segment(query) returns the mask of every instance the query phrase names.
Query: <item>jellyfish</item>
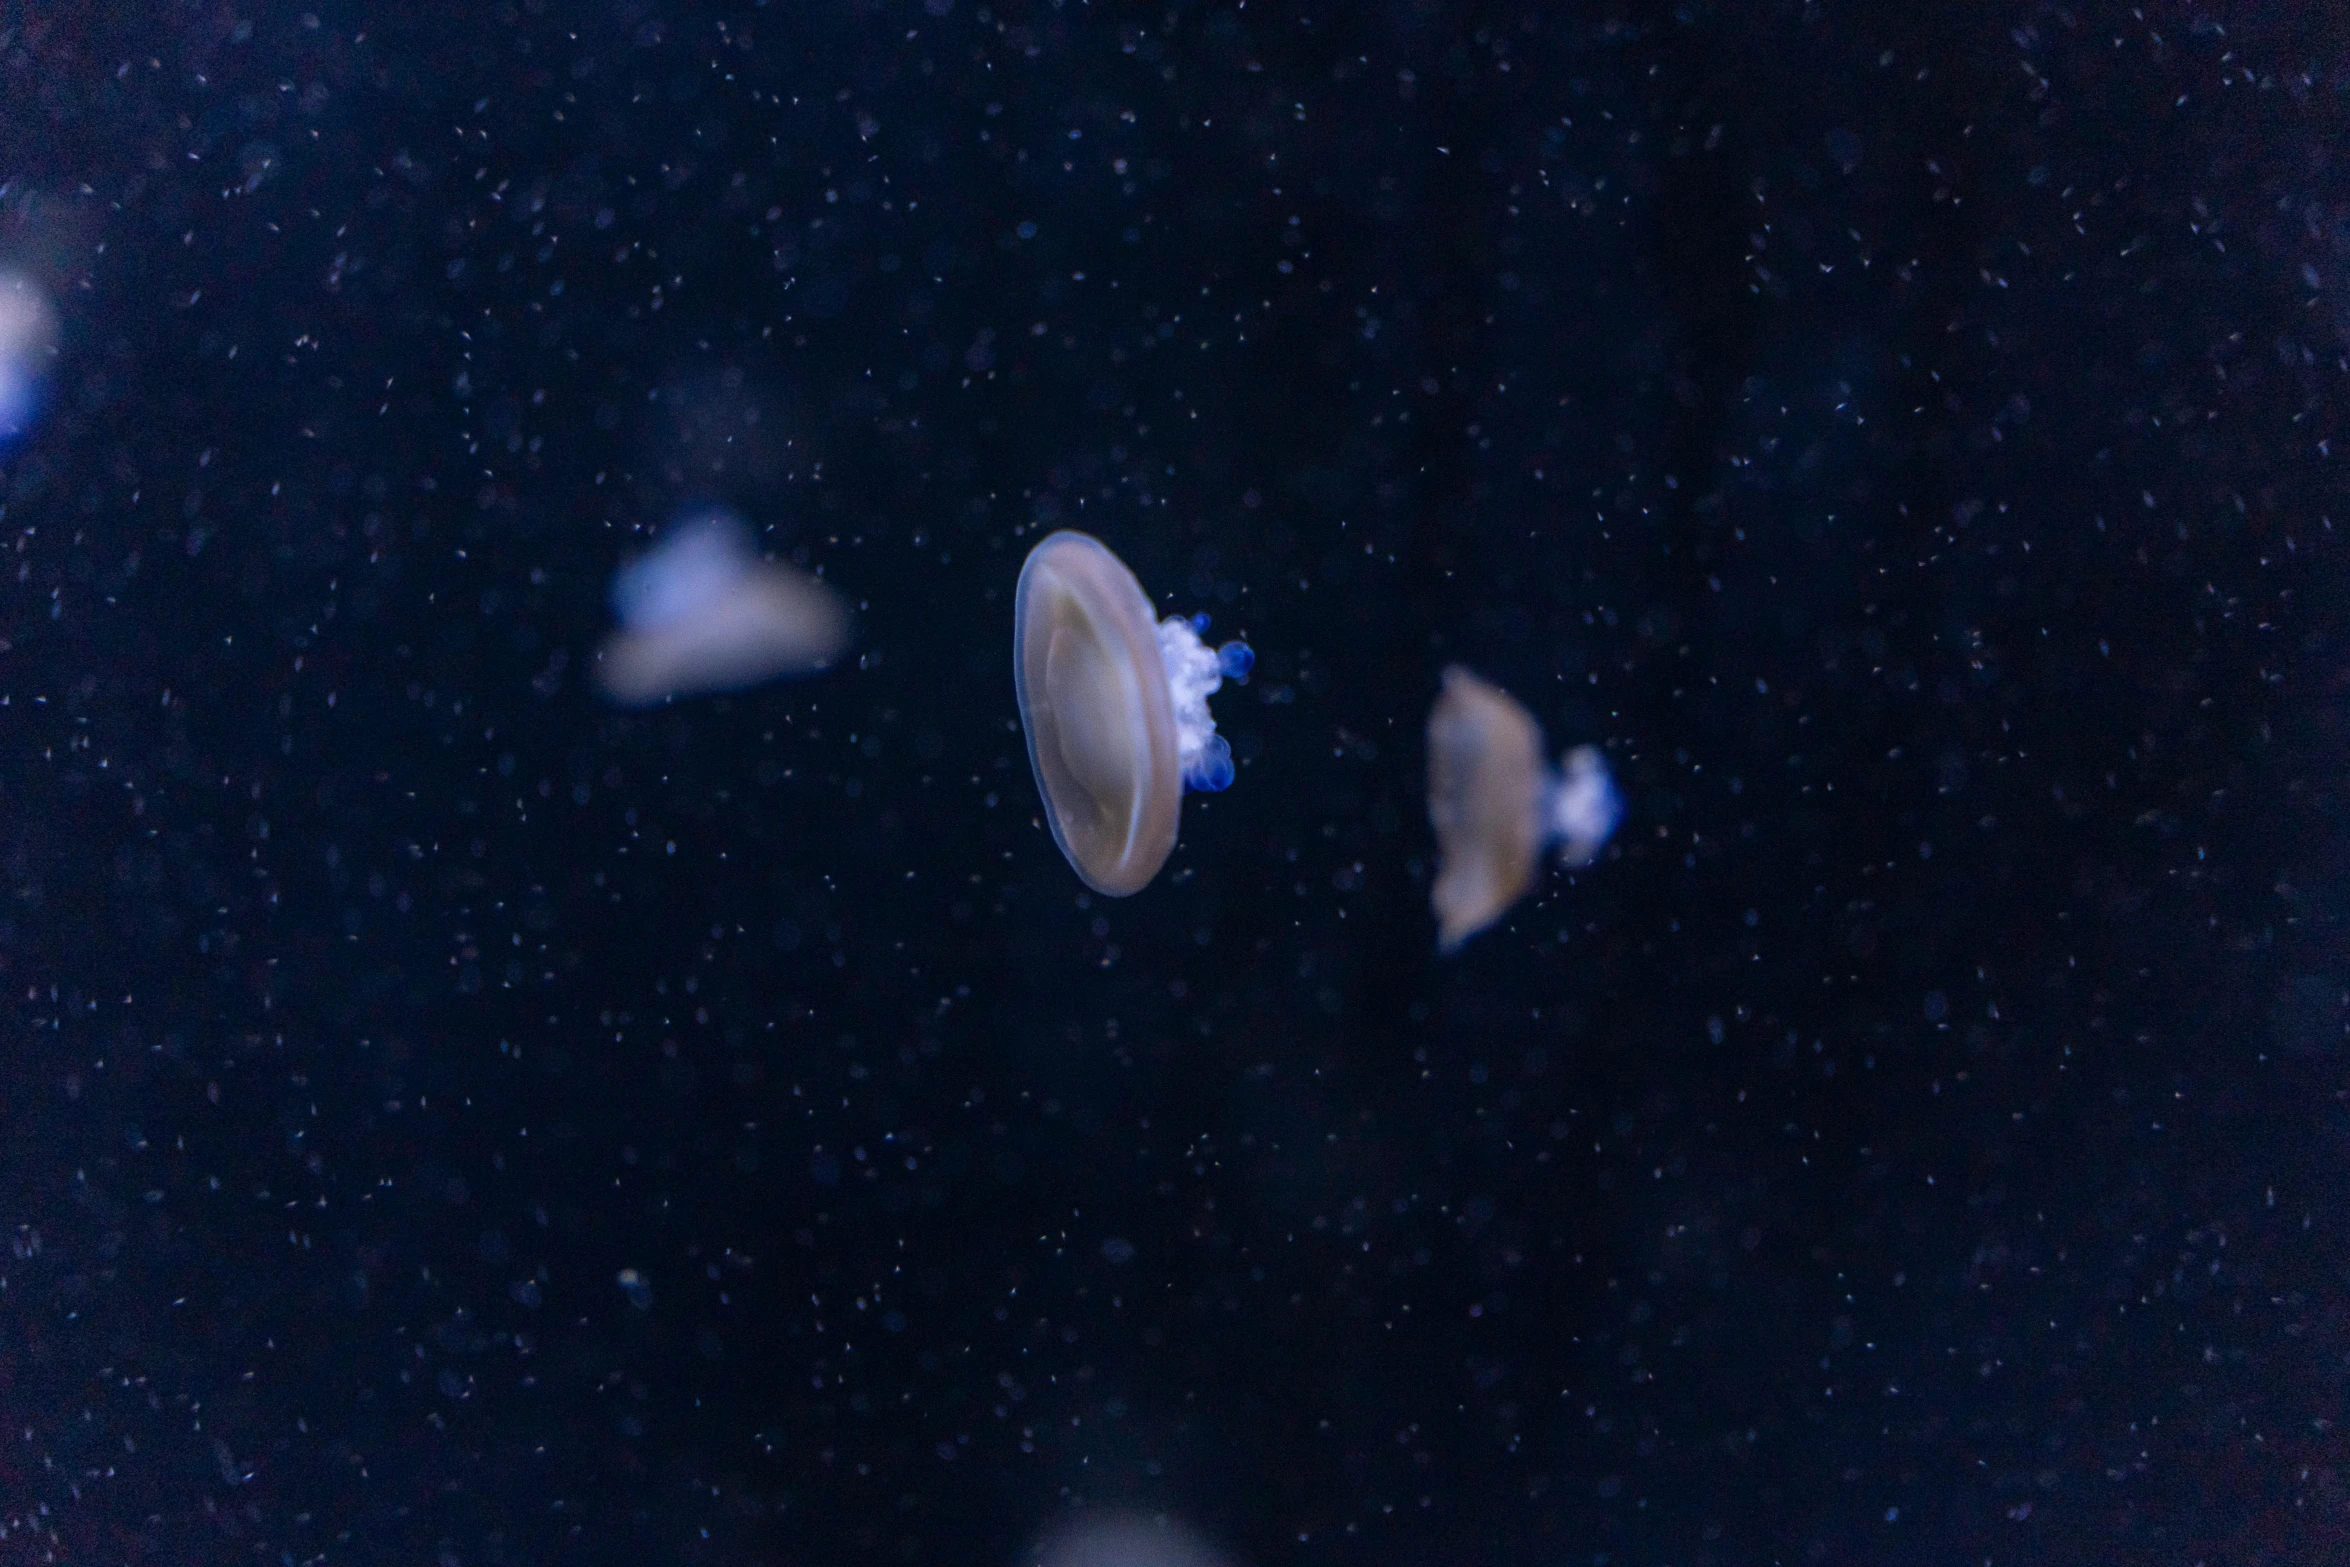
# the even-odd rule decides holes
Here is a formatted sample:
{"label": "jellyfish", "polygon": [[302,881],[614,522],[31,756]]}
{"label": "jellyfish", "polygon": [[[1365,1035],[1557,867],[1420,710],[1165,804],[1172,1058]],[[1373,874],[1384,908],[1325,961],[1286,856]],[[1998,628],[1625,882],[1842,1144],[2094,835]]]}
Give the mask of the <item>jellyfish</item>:
{"label": "jellyfish", "polygon": [[812,576],[757,556],[746,528],[730,516],[718,513],[685,526],[615,575],[610,596],[621,623],[600,652],[601,678],[608,694],[625,705],[651,705],[679,695],[741,689],[781,675],[808,673],[826,666],[847,647],[849,613],[837,594]]}
{"label": "jellyfish", "polygon": [[58,320],[42,286],[19,272],[0,272],[0,444],[15,439],[30,426],[44,375],[58,351]]}
{"label": "jellyfish", "polygon": [[1442,690],[1431,710],[1427,730],[1429,815],[1438,843],[1439,869],[1431,894],[1441,951],[1451,952],[1496,920],[1532,886],[1540,852],[1553,843],[1569,867],[1591,863],[1621,820],[1623,806],[1599,750],[1587,744],[1571,750],[1555,774],[1544,765],[1541,728],[1523,706],[1505,692],[1457,665],[1444,670]]}
{"label": "jellyfish", "polygon": [[1150,883],[1175,846],[1181,793],[1224,790],[1235,777],[1230,746],[1215,730],[1207,699],[1228,678],[1245,678],[1254,655],[1238,640],[1210,650],[1202,640],[1208,617],[1171,617],[1154,625],[1149,604],[1132,572],[1101,542],[1083,533],[1062,530],[1041,541],[1026,558],[1015,595],[1015,681],[1030,760],[1056,842],[1085,885],[1107,896],[1128,896]]}
{"label": "jellyfish", "polygon": [[1117,1514],[1070,1523],[1049,1532],[1036,1548],[1019,1559],[1023,1566],[1046,1567],[1228,1567],[1228,1560],[1206,1539],[1179,1522],[1163,1516]]}

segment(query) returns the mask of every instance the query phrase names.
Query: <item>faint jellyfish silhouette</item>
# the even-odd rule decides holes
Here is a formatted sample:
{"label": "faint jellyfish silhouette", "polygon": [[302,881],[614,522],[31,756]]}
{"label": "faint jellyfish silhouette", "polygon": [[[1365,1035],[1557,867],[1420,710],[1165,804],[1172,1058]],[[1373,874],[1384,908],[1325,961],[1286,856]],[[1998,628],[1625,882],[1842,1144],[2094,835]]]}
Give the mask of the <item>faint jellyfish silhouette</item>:
{"label": "faint jellyfish silhouette", "polygon": [[1182,791],[1219,791],[1234,781],[1230,746],[1216,733],[1206,700],[1228,678],[1243,679],[1254,661],[1249,649],[1237,640],[1212,651],[1201,642],[1207,616],[1152,622],[1150,606],[1132,572],[1101,542],[1083,533],[1061,530],[1041,541],[1026,558],[1015,595],[1015,682],[1029,756],[1056,842],[1087,887],[1108,896],[1128,896],[1150,883],[1175,846]]}
{"label": "faint jellyfish silhouette", "polygon": [[788,389],[733,365],[680,372],[661,384],[657,401],[648,403],[642,435],[643,462],[638,466],[639,483],[662,486],[658,494],[695,493],[712,496],[768,492],[783,484],[808,455],[794,431],[805,423],[796,398]]}
{"label": "faint jellyfish silhouette", "polygon": [[58,320],[45,290],[33,279],[19,272],[0,271],[0,444],[21,437],[32,421],[46,374],[58,351]]}
{"label": "faint jellyfish silhouette", "polygon": [[1049,1533],[1038,1547],[1020,1557],[1021,1567],[1232,1567],[1231,1561],[1197,1533],[1163,1516],[1124,1514],[1064,1526]]}
{"label": "faint jellyfish silhouette", "polygon": [[848,646],[849,614],[839,596],[815,577],[756,555],[748,531],[729,514],[714,514],[672,530],[655,548],[615,573],[611,601],[621,623],[599,652],[601,681],[610,697],[626,705],[652,705],[680,695],[741,689],[778,676],[812,672],[831,663]]}
{"label": "faint jellyfish silhouette", "polygon": [[1623,806],[1599,750],[1587,745],[1570,750],[1556,774],[1544,765],[1541,728],[1515,698],[1457,665],[1443,673],[1443,686],[1430,712],[1427,731],[1429,816],[1438,842],[1439,868],[1431,893],[1441,951],[1450,952],[1495,921],[1531,887],[1540,851],[1554,842],[1569,867],[1592,861],[1620,822]]}
{"label": "faint jellyfish silhouette", "polygon": [[653,1299],[651,1285],[639,1271],[632,1267],[625,1267],[618,1271],[616,1281],[631,1305],[638,1310],[649,1310]]}

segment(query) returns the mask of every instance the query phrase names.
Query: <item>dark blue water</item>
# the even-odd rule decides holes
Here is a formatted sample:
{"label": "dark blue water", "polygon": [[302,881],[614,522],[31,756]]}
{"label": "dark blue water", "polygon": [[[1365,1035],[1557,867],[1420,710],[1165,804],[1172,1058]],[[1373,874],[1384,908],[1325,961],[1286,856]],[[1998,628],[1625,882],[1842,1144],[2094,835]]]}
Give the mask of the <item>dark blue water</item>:
{"label": "dark blue water", "polygon": [[[0,16],[0,265],[39,282],[60,324],[37,415],[0,462],[0,1231],[0,1561],[1009,1562],[1056,1519],[1164,1510],[1249,1562],[2322,1561],[2350,1546],[2340,1422],[2350,1413],[2341,491],[2350,255],[2341,69],[2322,22],[2148,7],[1500,6],[604,4],[257,12],[81,7]],[[1042,824],[1012,704],[1010,588],[1030,543],[1059,526],[1104,538],[1169,614],[1205,611],[1258,662],[1215,706],[1238,779],[1190,800],[1169,870],[1131,901],[1085,896]],[[1613,847],[1446,961],[1434,956],[1420,724],[1449,661],[1514,690],[1559,746],[1601,744],[1630,807]],[[858,604],[856,654],[815,679],[624,714],[594,689],[609,574],[664,522],[717,504]]]}

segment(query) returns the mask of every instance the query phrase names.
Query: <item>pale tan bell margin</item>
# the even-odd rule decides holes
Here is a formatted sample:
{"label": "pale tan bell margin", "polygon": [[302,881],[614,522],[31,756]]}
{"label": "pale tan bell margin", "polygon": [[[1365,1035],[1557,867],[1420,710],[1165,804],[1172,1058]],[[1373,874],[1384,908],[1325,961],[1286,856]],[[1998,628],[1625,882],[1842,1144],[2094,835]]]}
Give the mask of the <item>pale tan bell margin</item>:
{"label": "pale tan bell margin", "polygon": [[1444,670],[1442,688],[1430,712],[1427,729],[1429,815],[1439,849],[1438,871],[1431,893],[1441,951],[1451,951],[1499,918],[1530,887],[1543,843],[1540,812],[1545,779],[1541,730],[1526,709],[1506,692],[1457,665]]}

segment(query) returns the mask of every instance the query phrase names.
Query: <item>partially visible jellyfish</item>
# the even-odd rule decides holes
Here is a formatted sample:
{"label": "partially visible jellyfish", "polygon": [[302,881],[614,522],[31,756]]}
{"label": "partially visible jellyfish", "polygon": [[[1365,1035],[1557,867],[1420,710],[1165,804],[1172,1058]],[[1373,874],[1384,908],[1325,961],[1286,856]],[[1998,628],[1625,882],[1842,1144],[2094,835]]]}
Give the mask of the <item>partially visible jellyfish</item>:
{"label": "partially visible jellyfish", "polygon": [[760,558],[747,530],[729,515],[717,514],[678,528],[649,552],[615,573],[610,598],[621,623],[600,651],[600,675],[607,694],[625,705],[651,705],[681,695],[742,689],[775,677],[807,673],[826,667],[847,648],[849,612],[836,592],[805,572]]}
{"label": "partially visible jellyfish", "polygon": [[1229,1562],[1206,1540],[1183,1525],[1166,1518],[1131,1514],[1083,1521],[1051,1532],[1037,1548],[1021,1557],[1021,1567],[1229,1567]]}
{"label": "partially visible jellyfish", "polygon": [[45,373],[58,352],[58,322],[45,290],[23,273],[0,271],[0,444],[14,440],[30,426]]}
{"label": "partially visible jellyfish", "polygon": [[1447,668],[1427,727],[1429,816],[1437,838],[1440,865],[1431,893],[1441,951],[1450,952],[1495,921],[1531,887],[1542,850],[1553,843],[1569,867],[1591,863],[1620,822],[1623,806],[1599,750],[1587,744],[1573,749],[1555,774],[1544,765],[1541,728],[1522,705],[1504,691],[1457,665]]}
{"label": "partially visible jellyfish", "polygon": [[1149,883],[1174,849],[1182,791],[1220,791],[1234,780],[1230,746],[1216,731],[1206,700],[1228,678],[1243,679],[1254,661],[1249,649],[1237,640],[1212,651],[1201,641],[1208,617],[1171,617],[1154,625],[1148,601],[1131,571],[1101,542],[1083,533],[1061,530],[1041,541],[1026,558],[1015,595],[1015,675],[1018,703],[1032,766],[1056,842],[1085,885],[1107,896],[1129,896]]}

